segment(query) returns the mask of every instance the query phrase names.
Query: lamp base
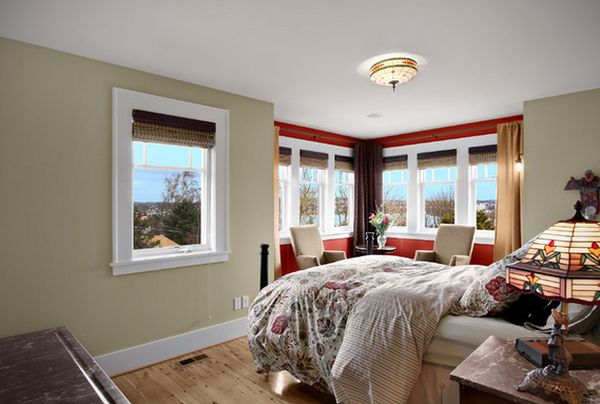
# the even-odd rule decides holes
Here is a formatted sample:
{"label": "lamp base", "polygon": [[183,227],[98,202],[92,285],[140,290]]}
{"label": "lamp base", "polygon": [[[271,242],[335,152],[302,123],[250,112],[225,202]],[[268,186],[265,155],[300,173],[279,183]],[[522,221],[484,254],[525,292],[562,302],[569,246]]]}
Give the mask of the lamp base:
{"label": "lamp base", "polygon": [[568,372],[564,374],[557,374],[553,371],[552,364],[543,368],[538,368],[533,370],[528,373],[523,381],[517,388],[518,391],[526,392],[543,397],[555,403],[578,404],[582,403],[584,398],[594,395],[585,385],[585,384]]}

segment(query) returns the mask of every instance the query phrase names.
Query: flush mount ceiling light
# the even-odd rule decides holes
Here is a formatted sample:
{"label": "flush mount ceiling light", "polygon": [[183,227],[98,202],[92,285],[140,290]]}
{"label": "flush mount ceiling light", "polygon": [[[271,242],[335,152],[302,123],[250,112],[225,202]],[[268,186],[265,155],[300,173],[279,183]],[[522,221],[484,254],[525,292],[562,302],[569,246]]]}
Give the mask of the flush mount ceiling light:
{"label": "flush mount ceiling light", "polygon": [[375,62],[370,68],[370,80],[378,85],[387,86],[392,86],[393,91],[395,91],[396,86],[409,81],[415,77],[418,73],[418,62],[412,58],[404,57],[394,57]]}

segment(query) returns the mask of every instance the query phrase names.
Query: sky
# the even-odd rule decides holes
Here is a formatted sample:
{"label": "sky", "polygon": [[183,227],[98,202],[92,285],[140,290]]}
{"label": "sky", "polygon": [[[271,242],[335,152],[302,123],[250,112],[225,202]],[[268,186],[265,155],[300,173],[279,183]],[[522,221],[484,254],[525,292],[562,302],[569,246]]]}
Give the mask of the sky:
{"label": "sky", "polygon": [[[146,165],[150,165],[163,168],[135,168],[133,174],[133,198],[134,202],[162,202],[165,179],[172,175],[193,169],[199,169],[202,165],[202,149],[196,148],[155,144],[146,144],[146,154],[144,155],[144,145],[140,142],[133,142],[133,156],[134,164],[144,164],[144,157],[146,158]],[[163,167],[173,167],[173,169],[166,169]],[[197,178],[201,186],[201,179]]]}

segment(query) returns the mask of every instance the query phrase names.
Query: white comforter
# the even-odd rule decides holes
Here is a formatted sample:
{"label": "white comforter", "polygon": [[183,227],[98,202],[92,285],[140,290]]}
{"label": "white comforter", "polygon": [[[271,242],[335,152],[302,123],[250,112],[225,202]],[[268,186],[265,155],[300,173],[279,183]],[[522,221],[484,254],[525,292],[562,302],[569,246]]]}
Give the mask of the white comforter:
{"label": "white comforter", "polygon": [[387,256],[366,256],[294,273],[281,278],[261,291],[250,308],[248,337],[250,347],[258,370],[287,370],[304,382],[333,393],[337,401],[345,404],[362,403],[401,403],[406,402],[419,375],[423,356],[435,333],[439,320],[461,296],[480,268],[475,266],[449,267],[432,263],[416,262],[406,258]]}

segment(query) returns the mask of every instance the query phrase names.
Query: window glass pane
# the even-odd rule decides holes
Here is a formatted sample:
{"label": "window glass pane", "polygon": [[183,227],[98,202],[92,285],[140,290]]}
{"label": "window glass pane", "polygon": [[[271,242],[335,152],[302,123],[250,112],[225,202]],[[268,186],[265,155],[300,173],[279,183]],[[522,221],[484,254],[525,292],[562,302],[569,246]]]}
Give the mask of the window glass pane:
{"label": "window glass pane", "polygon": [[496,180],[491,181],[476,181],[475,185],[476,199],[476,222],[478,230],[494,230],[495,226],[496,193]]}
{"label": "window glass pane", "polygon": [[384,185],[383,208],[385,212],[397,215],[397,219],[394,225],[395,226],[405,227],[406,225],[407,185]]}
{"label": "window glass pane", "polygon": [[477,166],[477,178],[485,178],[485,164],[480,164],[478,165]]}
{"label": "window glass pane", "polygon": [[449,180],[454,181],[457,179],[457,168],[455,167],[450,167],[449,170]]}
{"label": "window glass pane", "polygon": [[139,168],[135,168],[133,173],[134,249],[169,247],[185,245],[201,244],[201,195],[202,179],[198,172],[182,170],[162,170]]}
{"label": "window glass pane", "polygon": [[192,158],[192,168],[199,169],[201,169],[203,164],[204,154],[204,150],[201,148],[197,147],[193,147],[191,148]]}
{"label": "window glass pane", "polygon": [[189,167],[189,154],[190,148],[181,146],[161,144],[146,143],[147,161],[148,165],[172,167]]}
{"label": "window glass pane", "polygon": [[435,181],[444,181],[448,180],[448,168],[444,167],[433,168],[434,173],[434,177]]}
{"label": "window glass pane", "polygon": [[433,179],[433,169],[429,168],[427,169],[425,169],[425,180],[428,181],[432,181]]}
{"label": "window glass pane", "polygon": [[351,190],[349,185],[336,185],[335,190],[335,207],[334,226],[337,227],[349,226],[350,204],[350,196]]}
{"label": "window glass pane", "polygon": [[491,178],[495,178],[497,175],[497,163],[491,163],[489,164],[488,165],[488,177]]}
{"label": "window glass pane", "polygon": [[278,228],[280,232],[283,229],[284,215],[284,189],[285,189],[282,181],[279,181],[278,186],[278,207],[279,211],[278,216]]}
{"label": "window glass pane", "polygon": [[317,169],[319,168],[307,167],[301,167],[300,170],[300,181],[316,182],[319,181],[319,176],[320,178],[319,172],[324,170]]}
{"label": "window glass pane", "polygon": [[144,164],[143,147],[144,144],[141,142],[134,142],[132,143],[133,153],[133,163],[137,165],[141,165]]}
{"label": "window glass pane", "polygon": [[443,223],[454,223],[455,217],[455,184],[423,184],[425,211],[424,223],[426,228],[436,228]]}
{"label": "window glass pane", "polygon": [[320,190],[318,184],[310,183],[301,183],[299,186],[299,225],[319,225],[319,212]]}
{"label": "window glass pane", "polygon": [[395,170],[390,172],[391,182],[395,183],[399,183],[402,182],[402,172],[405,170]]}

